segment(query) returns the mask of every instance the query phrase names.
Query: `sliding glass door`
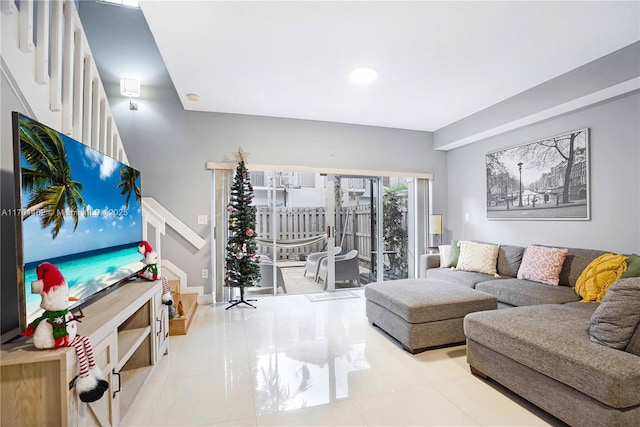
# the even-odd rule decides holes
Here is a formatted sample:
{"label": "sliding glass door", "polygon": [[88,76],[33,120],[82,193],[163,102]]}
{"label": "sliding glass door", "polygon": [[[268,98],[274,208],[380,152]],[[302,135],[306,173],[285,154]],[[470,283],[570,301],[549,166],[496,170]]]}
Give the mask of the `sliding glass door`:
{"label": "sliding glass door", "polygon": [[262,278],[255,292],[278,294],[309,293],[323,291],[326,283],[327,267],[326,253],[328,248],[327,227],[328,223],[327,208],[327,177],[317,173],[281,171],[252,171],[250,175],[253,183],[257,222],[258,249],[261,259]]}
{"label": "sliding glass door", "polygon": [[382,281],[395,280],[407,278],[414,270],[412,263],[414,257],[417,239],[411,236],[416,230],[417,214],[411,207],[415,206],[415,178],[341,175],[335,178],[335,204],[336,238],[344,252],[357,250],[361,268],[360,277],[360,284]]}
{"label": "sliding glass door", "polygon": [[[417,276],[417,258],[426,244],[427,180],[422,178],[341,174],[323,174],[310,171],[254,170],[248,169],[254,192],[253,205],[256,211],[256,231],[260,261],[261,279],[257,286],[248,289],[249,293],[257,295],[280,295],[354,289],[371,282],[394,280]],[[221,262],[227,235],[226,203],[229,199],[230,170],[219,170],[213,173],[213,187],[212,216],[215,220],[217,233],[212,233],[212,272],[218,276],[225,274]],[[227,299],[228,288],[224,288],[222,300]]]}

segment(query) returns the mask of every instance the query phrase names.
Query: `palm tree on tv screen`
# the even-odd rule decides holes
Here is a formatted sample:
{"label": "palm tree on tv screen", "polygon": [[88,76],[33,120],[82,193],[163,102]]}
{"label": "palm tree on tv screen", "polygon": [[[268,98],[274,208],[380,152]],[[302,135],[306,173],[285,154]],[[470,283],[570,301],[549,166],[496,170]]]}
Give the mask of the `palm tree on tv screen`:
{"label": "palm tree on tv screen", "polygon": [[137,183],[137,180],[140,176],[140,172],[126,165],[121,167],[120,172],[120,181],[117,186],[117,187],[121,189],[120,195],[126,195],[125,203],[125,207],[129,208],[129,201],[132,193],[134,193],[136,201],[140,202],[141,198],[141,191],[140,187]]}
{"label": "palm tree on tv screen", "polygon": [[22,167],[22,184],[23,190],[28,191],[31,196],[23,212],[23,221],[38,211],[42,228],[52,227],[51,231],[52,237],[56,238],[67,216],[71,217],[74,222],[74,232],[78,225],[80,208],[86,208],[86,204],[81,194],[82,186],[80,182],[72,180],[71,168],[67,160],[65,146],[58,132],[22,117],[20,117],[20,143],[22,155],[30,167]]}

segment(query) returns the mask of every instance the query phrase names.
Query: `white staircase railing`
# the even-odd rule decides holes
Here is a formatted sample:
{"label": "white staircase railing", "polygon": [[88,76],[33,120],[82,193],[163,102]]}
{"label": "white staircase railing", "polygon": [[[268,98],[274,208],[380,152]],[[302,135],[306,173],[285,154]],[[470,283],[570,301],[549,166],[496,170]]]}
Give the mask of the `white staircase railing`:
{"label": "white staircase railing", "polygon": [[206,241],[163,206],[153,198],[149,197],[142,197],[142,210],[143,222],[147,222],[153,225],[156,229],[157,236],[165,233],[165,225],[169,226],[198,250],[203,247]]}
{"label": "white staircase railing", "polygon": [[1,0],[0,5],[1,24],[2,30],[0,67],[29,116],[99,151],[124,163],[128,162],[101,80],[73,0],[36,1],[32,0],[20,0],[18,8],[14,0]]}
{"label": "white staircase railing", "polygon": [[170,261],[165,259],[166,260],[161,260],[162,264],[162,269],[170,271],[174,275],[178,278],[180,284],[179,293],[183,294],[187,293],[191,294],[195,293],[199,295],[203,295],[203,287],[201,286],[193,287],[195,286],[187,286],[187,274]]}
{"label": "white staircase railing", "polygon": [[197,293],[203,295],[202,287],[187,287],[187,278],[186,274],[171,262],[162,258],[161,245],[161,236],[166,234],[166,226],[169,226],[198,250],[207,242],[152,197],[142,197],[142,203],[143,240],[148,240],[148,225],[152,225],[155,233],[154,240],[154,248],[158,254],[160,268],[167,268],[179,278],[180,282],[180,288],[182,293]]}

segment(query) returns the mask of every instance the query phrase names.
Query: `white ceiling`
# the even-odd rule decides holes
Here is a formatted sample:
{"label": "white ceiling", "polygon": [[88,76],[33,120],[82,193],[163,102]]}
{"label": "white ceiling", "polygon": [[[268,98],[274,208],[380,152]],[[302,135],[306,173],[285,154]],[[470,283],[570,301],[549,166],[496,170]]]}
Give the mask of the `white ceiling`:
{"label": "white ceiling", "polygon": [[[141,1],[141,7],[183,105],[186,110],[220,112],[328,121],[430,131],[436,130],[632,43],[640,40],[640,2],[586,1],[554,2],[472,2],[398,1],[376,2],[361,1],[235,2],[209,1]],[[347,78],[354,66],[370,65],[378,70],[378,80],[367,86],[354,85]],[[197,102],[187,101],[186,93],[197,93],[201,99]]]}

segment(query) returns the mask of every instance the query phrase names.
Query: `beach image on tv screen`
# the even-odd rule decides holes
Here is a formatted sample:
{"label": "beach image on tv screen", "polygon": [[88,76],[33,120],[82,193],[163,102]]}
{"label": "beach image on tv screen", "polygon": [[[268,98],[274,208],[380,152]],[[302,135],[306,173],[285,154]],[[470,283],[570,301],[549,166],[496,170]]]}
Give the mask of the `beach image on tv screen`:
{"label": "beach image on tv screen", "polygon": [[82,300],[133,274],[143,266],[137,247],[142,238],[140,175],[138,171],[87,146],[30,119],[20,115],[20,136],[22,243],[27,323],[41,314],[40,295],[31,295],[31,282],[36,279],[36,266],[45,261],[55,264],[67,280],[71,296]]}

